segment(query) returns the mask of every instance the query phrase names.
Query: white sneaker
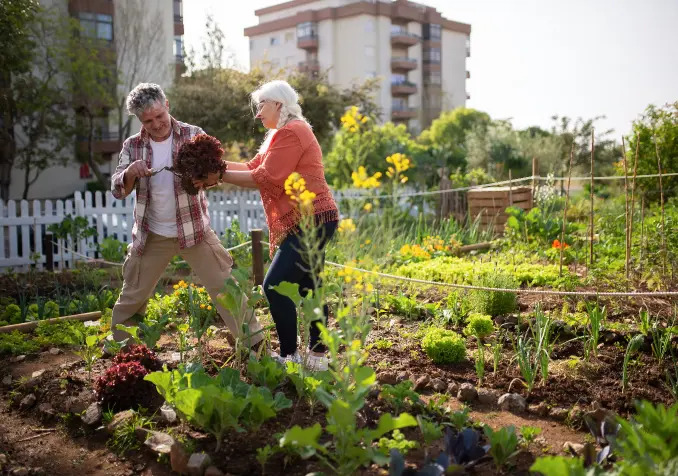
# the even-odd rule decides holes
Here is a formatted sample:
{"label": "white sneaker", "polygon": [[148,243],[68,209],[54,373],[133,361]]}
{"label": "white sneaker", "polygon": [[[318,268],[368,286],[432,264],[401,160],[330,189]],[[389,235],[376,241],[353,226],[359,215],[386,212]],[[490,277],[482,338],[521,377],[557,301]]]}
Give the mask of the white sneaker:
{"label": "white sneaker", "polygon": [[283,357],[276,353],[271,351],[271,357],[281,364],[281,365],[285,366],[287,362],[293,362],[298,364],[302,364],[302,358],[297,350],[294,354]]}
{"label": "white sneaker", "polygon": [[305,364],[306,368],[311,371],[324,371],[328,370],[328,363],[329,363],[328,359],[325,355],[319,356],[314,355],[309,353],[306,357]]}

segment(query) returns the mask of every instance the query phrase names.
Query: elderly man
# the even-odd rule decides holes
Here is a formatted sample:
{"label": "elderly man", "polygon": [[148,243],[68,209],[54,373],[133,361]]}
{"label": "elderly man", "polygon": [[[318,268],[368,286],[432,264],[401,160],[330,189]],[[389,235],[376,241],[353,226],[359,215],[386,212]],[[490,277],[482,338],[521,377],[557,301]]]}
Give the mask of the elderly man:
{"label": "elderly man", "polygon": [[[129,335],[115,328],[119,324],[130,325],[129,320],[135,313],[143,313],[159,279],[173,256],[179,254],[189,264],[208,291],[217,309],[233,336],[252,346],[262,340],[261,328],[255,316],[245,327],[220,304],[217,298],[231,272],[233,261],[210,226],[207,200],[203,189],[196,195],[190,195],[182,189],[180,178],[165,170],[153,175],[151,171],[176,164],[179,147],[196,135],[204,133],[201,128],[177,121],[169,114],[169,103],[160,85],[142,82],[129,93],[126,104],[128,112],[137,116],[142,125],[140,132],[126,139],[119,157],[119,163],[112,178],[112,194],[120,200],[136,190],[135,220],[132,232],[132,240],[123,268],[123,288],[113,310],[112,322],[113,338],[119,342]],[[243,327],[250,330],[248,336],[243,336]]]}

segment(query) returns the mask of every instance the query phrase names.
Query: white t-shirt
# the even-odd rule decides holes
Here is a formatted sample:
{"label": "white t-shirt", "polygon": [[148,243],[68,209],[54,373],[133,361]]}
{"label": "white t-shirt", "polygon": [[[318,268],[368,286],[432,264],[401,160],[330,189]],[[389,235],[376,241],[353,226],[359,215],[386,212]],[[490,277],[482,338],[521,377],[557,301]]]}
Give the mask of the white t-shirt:
{"label": "white t-shirt", "polygon": [[[166,170],[150,177],[151,198],[147,212],[148,222],[150,231],[158,235],[169,237],[178,237],[174,183],[175,174]],[[156,142],[150,138],[150,143],[152,151],[152,168],[156,170],[163,167],[172,165],[172,142],[173,136],[171,133],[169,138],[161,142]]]}

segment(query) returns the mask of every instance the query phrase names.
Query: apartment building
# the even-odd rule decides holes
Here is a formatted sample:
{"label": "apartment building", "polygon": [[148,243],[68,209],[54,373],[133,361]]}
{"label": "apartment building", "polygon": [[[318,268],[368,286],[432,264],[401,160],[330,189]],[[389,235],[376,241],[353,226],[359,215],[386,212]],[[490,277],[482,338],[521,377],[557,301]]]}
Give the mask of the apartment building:
{"label": "apartment building", "polygon": [[405,0],[293,0],[254,11],[260,23],[245,29],[244,34],[250,38],[250,64],[254,66],[269,62],[273,67],[296,68],[311,75],[326,70],[331,83],[344,87],[371,77],[380,78],[380,89],[375,100],[383,112],[382,119],[406,124],[415,133],[425,128],[443,111],[463,106],[469,97],[465,81],[471,76],[466,67],[466,60],[470,55],[470,39],[471,25],[446,19],[434,8]]}
{"label": "apartment building", "polygon": [[[69,16],[79,21],[82,34],[97,40],[101,47],[114,55],[101,55],[102,58],[114,58],[121,73],[117,87],[117,100],[125,96],[133,85],[140,82],[155,82],[166,88],[171,86],[176,75],[184,71],[183,54],[183,36],[184,32],[182,0],[40,0],[40,5],[57,15]],[[84,191],[94,177],[88,166],[71,159],[87,147],[87,137],[73,137],[73,146],[62,153],[69,158],[69,166],[54,166],[42,172],[29,191],[28,199],[62,198],[72,195],[75,190]],[[128,131],[120,132],[117,108],[102,109],[95,118],[94,141],[92,145],[95,154],[101,158],[101,172],[109,178],[117,165],[121,142]],[[21,199],[24,188],[24,170],[14,166],[9,194],[11,199]],[[141,125],[134,116],[128,134],[137,133]],[[16,130],[16,134],[21,136],[21,130]]]}

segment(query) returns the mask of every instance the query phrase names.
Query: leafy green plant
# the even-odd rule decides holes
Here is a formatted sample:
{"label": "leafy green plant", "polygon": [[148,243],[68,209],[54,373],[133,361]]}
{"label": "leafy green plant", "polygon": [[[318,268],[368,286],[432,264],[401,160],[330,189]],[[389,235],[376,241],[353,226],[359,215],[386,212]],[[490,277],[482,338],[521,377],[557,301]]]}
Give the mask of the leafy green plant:
{"label": "leafy green plant", "polygon": [[422,348],[435,364],[442,364],[457,363],[463,360],[466,355],[466,349],[464,339],[456,333],[442,328],[434,327],[430,327],[425,333],[421,341]]}
{"label": "leafy green plant", "polygon": [[180,355],[180,362],[184,362],[184,355],[189,349],[188,336],[188,332],[190,328],[189,323],[184,323],[177,325],[178,347]]}
{"label": "leafy green plant", "polygon": [[393,341],[386,339],[380,339],[371,344],[379,350],[386,350],[390,349],[393,345]]}
{"label": "leafy green plant", "polygon": [[320,387],[327,393],[331,379],[331,375],[328,371],[312,373],[305,371],[302,364],[291,362],[286,362],[285,374],[294,386],[298,396],[301,398],[306,398],[309,405],[311,414],[313,414],[314,408],[318,401],[316,393]]}
{"label": "leafy green plant", "polygon": [[535,307],[535,317],[532,329],[533,338],[536,343],[536,348],[537,358],[539,362],[541,373],[542,383],[546,384],[548,377],[548,369],[551,353],[553,348],[553,344],[551,340],[551,328],[552,322],[551,318],[542,311],[540,304]]}
{"label": "leafy green plant", "polygon": [[622,391],[626,390],[628,383],[628,364],[630,360],[632,355],[641,347],[644,341],[644,337],[642,334],[638,334],[631,339],[628,344],[624,357],[622,379]]}
{"label": "leafy green plant", "polygon": [[33,339],[27,338],[26,334],[14,330],[12,333],[0,333],[0,355],[10,353],[14,355],[26,354],[34,352],[40,349],[40,345]]}
{"label": "leafy green plant", "polygon": [[648,335],[651,329],[651,326],[649,312],[645,309],[641,309],[639,312],[639,328],[640,332],[644,335]]}
{"label": "leafy green plant", "polygon": [[449,416],[449,422],[457,431],[461,431],[465,428],[470,425],[470,408],[465,405],[460,411],[452,412]]}
{"label": "leafy green plant", "polygon": [[126,251],[126,244],[110,236],[104,239],[98,246],[99,252],[104,260],[116,263],[122,263],[125,257]]}
{"label": "leafy green plant", "polygon": [[485,372],[485,356],[484,345],[480,337],[476,337],[477,339],[477,345],[476,356],[474,364],[478,381],[478,385],[482,385],[483,380]]}
{"label": "leafy green plant", "polygon": [[165,313],[160,315],[159,319],[156,320],[151,318],[147,315],[143,320],[138,323],[139,330],[141,331],[141,339],[146,346],[150,349],[154,349],[161,337],[169,321],[170,317],[169,313]]}
{"label": "leafy green plant", "polygon": [[443,420],[447,417],[450,412],[450,408],[444,405],[449,401],[451,397],[447,394],[435,393],[428,400],[423,409],[425,414],[430,416],[434,418]]}
{"label": "leafy green plant", "polygon": [[484,425],[484,432],[489,441],[490,445],[489,452],[493,459],[497,468],[503,467],[511,458],[517,454],[518,440],[514,426],[503,427],[498,430],[492,430],[490,426]]}
{"label": "leafy green plant", "polygon": [[245,384],[241,381],[237,370],[230,368],[223,368],[216,377],[211,377],[199,366],[188,368],[181,366],[179,370],[156,372],[146,375],[145,380],[153,383],[158,391],[168,403],[174,406],[183,417],[214,435],[217,441],[217,452],[225,434],[228,430],[244,431],[244,427],[257,428],[266,420],[275,416],[279,410],[290,407],[292,402],[279,391],[274,397],[268,388]]}
{"label": "leafy green plant", "polygon": [[539,369],[539,364],[538,355],[535,348],[534,339],[526,337],[521,335],[522,336],[518,336],[517,342],[514,346],[515,358],[517,359],[519,368],[528,392],[531,392],[534,386]]}
{"label": "leafy green plant", "polygon": [[285,378],[285,371],[281,365],[270,356],[264,356],[258,361],[254,359],[249,359],[247,366],[248,375],[256,385],[264,386],[273,391],[282,383]]}
{"label": "leafy green plant", "polygon": [[421,304],[416,298],[412,298],[401,294],[396,296],[390,295],[386,295],[384,298],[390,312],[406,318],[406,319],[415,320],[423,319],[434,316],[437,310],[438,306],[437,304]]}
{"label": "leafy green plant", "polygon": [[464,330],[464,334],[468,336],[474,336],[481,340],[490,335],[494,330],[494,324],[490,316],[477,313],[471,313],[467,319],[468,324]]}
{"label": "leafy green plant", "polygon": [[380,398],[398,413],[405,409],[409,405],[414,405],[420,403],[419,394],[413,390],[413,385],[411,381],[403,381],[395,385],[385,384],[381,386]]}
{"label": "leafy green plant", "polygon": [[26,318],[28,320],[42,320],[59,317],[59,306],[56,302],[49,300],[38,299],[38,302],[30,304],[28,307],[28,312]]}
{"label": "leafy green plant", "polygon": [[89,380],[91,380],[93,364],[102,356],[103,352],[102,348],[99,345],[100,340],[107,336],[87,335],[84,342],[79,351],[75,352],[84,360],[86,369],[89,375]]}
{"label": "leafy green plant", "polygon": [[469,312],[470,303],[469,305],[467,294],[460,291],[455,290],[448,295],[445,308],[440,315],[438,321],[441,326],[452,325],[461,326]]}
{"label": "leafy green plant", "polygon": [[659,363],[663,363],[665,357],[668,351],[671,349],[672,339],[674,335],[678,334],[678,327],[675,326],[676,316],[674,310],[674,316],[672,322],[668,327],[664,328],[656,321],[652,327],[652,350]]}
{"label": "leafy green plant", "polygon": [[[515,310],[516,304],[516,294],[512,292],[477,290],[472,290],[470,294],[470,305],[473,310],[478,313],[494,317],[508,314]],[[511,275],[499,272],[481,275],[474,280],[473,285],[492,288],[513,289],[519,287],[516,281]]]}
{"label": "leafy green plant", "polygon": [[526,426],[522,426],[520,429],[520,435],[523,442],[526,447],[530,445],[536,438],[538,436],[542,433],[542,429],[538,427]]}
{"label": "leafy green plant", "polygon": [[607,311],[604,305],[601,309],[596,302],[596,304],[587,303],[587,307],[589,323],[587,328],[589,332],[589,338],[585,345],[585,351],[587,359],[588,359],[590,355],[596,356],[597,352],[598,344],[603,323],[606,319]]}
{"label": "leafy green plant", "polygon": [[392,438],[383,437],[379,439],[377,446],[386,456],[392,450],[397,450],[404,455],[410,450],[418,447],[417,441],[407,440],[404,435],[400,430],[396,429],[392,433]]}
{"label": "leafy green plant", "polygon": [[541,456],[534,462],[530,468],[531,473],[532,472],[538,473],[549,476],[595,476],[584,468],[582,458],[575,458],[559,456]]}
{"label": "leafy green plant", "polygon": [[421,415],[418,415],[416,418],[425,445],[429,445],[443,436],[443,427],[437,423],[432,421]]}
{"label": "leafy green plant", "polygon": [[261,465],[262,471],[262,475],[265,475],[265,468],[268,461],[274,454],[278,451],[277,448],[267,444],[267,445],[256,449],[256,458],[257,462]]}

